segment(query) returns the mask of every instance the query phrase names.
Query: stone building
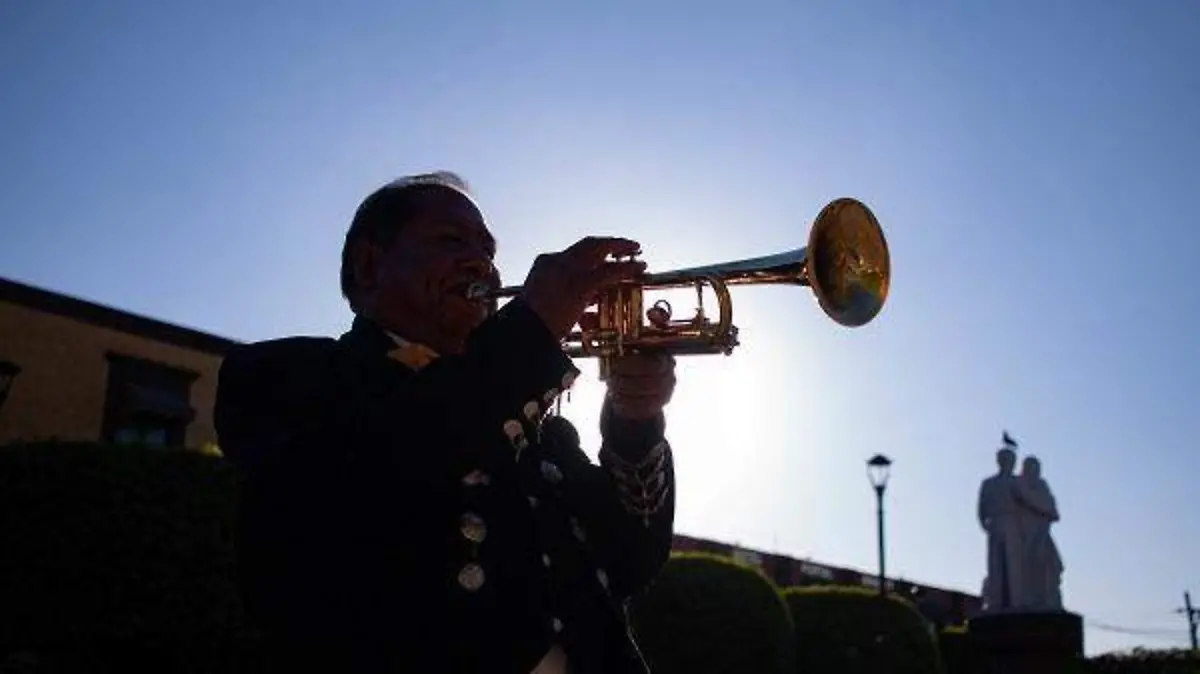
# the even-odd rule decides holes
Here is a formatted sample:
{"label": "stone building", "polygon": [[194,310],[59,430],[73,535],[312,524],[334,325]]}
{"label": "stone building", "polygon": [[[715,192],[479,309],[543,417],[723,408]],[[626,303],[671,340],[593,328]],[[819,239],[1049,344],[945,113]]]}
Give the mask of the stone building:
{"label": "stone building", "polygon": [[0,444],[20,440],[63,439],[199,448],[213,442],[212,412],[218,367],[225,352],[234,341],[0,277]]}

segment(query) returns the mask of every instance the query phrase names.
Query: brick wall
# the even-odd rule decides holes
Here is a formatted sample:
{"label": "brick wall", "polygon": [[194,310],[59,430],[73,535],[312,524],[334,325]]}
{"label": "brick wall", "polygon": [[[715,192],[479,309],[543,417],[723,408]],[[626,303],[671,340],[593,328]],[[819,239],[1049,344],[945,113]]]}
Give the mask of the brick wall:
{"label": "brick wall", "polygon": [[73,440],[99,440],[104,416],[108,368],[106,353],[111,351],[159,362],[200,374],[189,391],[196,417],[186,430],[187,445],[194,447],[216,440],[212,425],[212,412],[220,357],[19,305],[0,301],[0,359],[12,361],[22,368],[0,412],[0,443],[21,439],[44,439],[52,437]]}

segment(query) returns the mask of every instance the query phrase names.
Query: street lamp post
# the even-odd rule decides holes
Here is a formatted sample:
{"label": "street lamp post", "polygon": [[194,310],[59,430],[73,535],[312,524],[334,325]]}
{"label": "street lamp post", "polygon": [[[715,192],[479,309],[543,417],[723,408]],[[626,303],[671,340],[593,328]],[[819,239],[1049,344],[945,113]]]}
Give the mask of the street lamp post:
{"label": "street lamp post", "polygon": [[868,477],[876,495],[877,503],[877,535],[879,574],[879,591],[881,596],[887,596],[885,565],[885,544],[883,499],[890,473],[891,460],[882,454],[878,454],[867,460],[867,469]]}
{"label": "street lamp post", "polygon": [[21,370],[16,364],[6,361],[0,361],[0,409],[2,409],[14,380]]}

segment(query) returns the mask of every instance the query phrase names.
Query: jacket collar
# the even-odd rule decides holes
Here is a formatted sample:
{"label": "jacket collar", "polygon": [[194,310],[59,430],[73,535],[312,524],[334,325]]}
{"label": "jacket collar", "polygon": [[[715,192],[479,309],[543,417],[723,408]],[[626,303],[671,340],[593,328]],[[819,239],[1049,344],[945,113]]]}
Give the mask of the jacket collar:
{"label": "jacket collar", "polygon": [[387,357],[413,370],[417,371],[440,356],[437,352],[421,344],[410,342],[389,331],[370,319],[356,315],[349,330],[341,336],[340,341],[354,351],[369,357]]}

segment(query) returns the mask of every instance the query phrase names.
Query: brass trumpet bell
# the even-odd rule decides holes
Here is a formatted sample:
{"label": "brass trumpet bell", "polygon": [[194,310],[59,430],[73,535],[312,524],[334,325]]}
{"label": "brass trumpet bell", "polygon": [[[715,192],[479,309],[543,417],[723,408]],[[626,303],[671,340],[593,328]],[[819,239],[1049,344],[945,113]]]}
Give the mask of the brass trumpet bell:
{"label": "brass trumpet bell", "polygon": [[[807,246],[778,254],[644,275],[639,281],[619,284],[602,293],[597,303],[598,324],[574,332],[564,340],[564,349],[570,357],[599,357],[599,377],[605,380],[612,357],[645,349],[665,351],[677,355],[730,354],[739,343],[737,327],[732,323],[731,285],[789,285],[810,287],[822,311],[840,326],[857,327],[869,323],[880,313],[888,297],[891,273],[889,249],[883,231],[871,210],[863,202],[850,198],[838,198],[824,206],[810,228]],[[646,310],[643,300],[644,291],[688,287],[695,287],[699,304],[693,317],[673,320],[670,304],[661,299]],[[703,306],[703,289],[706,284],[714,291],[718,304],[716,321],[708,319]],[[493,297],[516,295],[520,287],[507,287],[487,293]]]}
{"label": "brass trumpet bell", "polygon": [[862,202],[849,198],[840,198],[826,205],[811,226],[806,247],[771,255],[652,274],[641,282],[642,286],[662,288],[692,285],[699,279],[715,278],[726,286],[758,284],[810,286],[823,313],[839,324],[846,327],[859,327],[872,321],[880,312],[886,302],[891,274],[889,249],[883,231],[871,210]]}

